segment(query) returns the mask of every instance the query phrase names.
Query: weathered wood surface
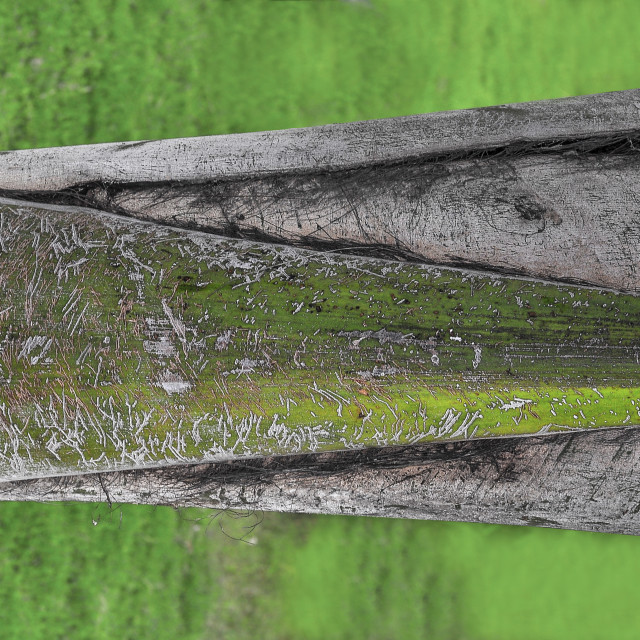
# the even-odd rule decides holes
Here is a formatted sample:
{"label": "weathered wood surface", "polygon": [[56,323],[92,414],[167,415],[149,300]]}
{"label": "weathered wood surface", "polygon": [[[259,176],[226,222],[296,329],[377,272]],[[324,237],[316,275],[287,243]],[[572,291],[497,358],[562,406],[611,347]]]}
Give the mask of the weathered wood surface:
{"label": "weathered wood surface", "polygon": [[358,252],[449,265],[478,267],[494,271],[600,286],[635,293],[640,292],[640,223],[640,89],[615,93],[284,131],[9,152],[0,156],[0,189],[8,196],[94,206],[105,210],[222,234],[332,250]]}
{"label": "weathered wood surface", "polygon": [[[7,499],[80,498],[98,482],[110,500],[256,508],[523,523],[635,533],[635,425],[640,425],[639,137],[640,90],[594,96],[284,132],[1,153],[0,189],[6,198],[0,199],[0,480]],[[423,444],[444,440],[472,439],[467,443]],[[602,497],[608,492],[618,492],[609,506]]]}
{"label": "weathered wood surface", "polygon": [[0,478],[18,478],[150,465],[463,438],[524,434],[640,423],[640,298],[632,295],[415,264],[342,256],[175,229],[93,210],[5,201],[0,205]]}
{"label": "weathered wood surface", "polygon": [[470,441],[264,458],[212,464],[177,465],[160,468],[0,483],[0,500],[58,500],[105,501],[116,507],[119,502],[209,507],[215,509],[237,509],[431,519],[523,525],[640,535],[640,429],[625,428],[539,436]]}

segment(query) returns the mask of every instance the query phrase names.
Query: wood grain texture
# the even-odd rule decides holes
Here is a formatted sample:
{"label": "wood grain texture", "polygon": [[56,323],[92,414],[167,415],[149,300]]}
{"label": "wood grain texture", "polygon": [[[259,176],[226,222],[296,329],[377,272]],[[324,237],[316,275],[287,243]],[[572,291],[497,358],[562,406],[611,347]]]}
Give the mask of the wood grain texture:
{"label": "wood grain texture", "polygon": [[276,457],[212,464],[168,466],[163,468],[59,477],[0,483],[0,500],[58,500],[107,501],[112,504],[128,502],[180,506],[393,517],[523,525],[640,535],[640,429],[623,428],[519,438],[459,442]]}
{"label": "wood grain texture", "polygon": [[640,335],[640,298],[630,295],[380,259],[350,257],[270,244],[230,239],[136,220],[94,210],[4,200],[0,210],[0,479],[266,455],[411,443],[430,440],[489,437],[640,423]]}
{"label": "wood grain texture", "polygon": [[229,177],[234,178],[314,170],[355,168],[365,163],[389,163],[414,158],[464,153],[472,150],[498,148],[518,142],[535,142],[614,135],[638,130],[640,114],[640,89],[626,91],[367,121],[296,129],[151,141],[124,142],[4,152],[0,157],[1,188],[13,190],[54,191],[89,182],[102,181],[110,183],[178,181],[198,182]]}
{"label": "wood grain texture", "polygon": [[0,189],[8,196],[92,206],[113,212],[234,237],[250,238],[311,248],[421,261],[433,264],[480,267],[487,270],[640,293],[640,227],[640,89],[623,92],[302,129],[196,138],[8,152],[0,156]]}
{"label": "wood grain texture", "polygon": [[441,265],[468,266],[498,272],[640,293],[640,154],[631,149],[629,153],[557,153],[409,164],[305,175],[290,175],[203,185],[171,185],[150,189],[146,186],[114,189],[104,208],[174,226],[194,228],[229,236],[251,238],[328,251],[382,256]]}
{"label": "wood grain texture", "polygon": [[640,90],[602,95],[279,132],[10,152],[0,154],[0,192],[0,221],[0,483],[6,499],[88,499],[493,522],[639,533],[637,476],[640,414],[640,243]]}

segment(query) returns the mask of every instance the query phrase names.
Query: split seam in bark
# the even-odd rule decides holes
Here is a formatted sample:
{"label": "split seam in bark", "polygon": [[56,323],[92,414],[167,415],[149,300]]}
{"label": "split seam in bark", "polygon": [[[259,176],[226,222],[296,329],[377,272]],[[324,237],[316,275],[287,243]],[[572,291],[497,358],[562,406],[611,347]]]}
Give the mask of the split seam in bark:
{"label": "split seam in bark", "polygon": [[490,272],[580,284],[639,294],[640,284],[636,266],[640,260],[640,232],[636,212],[640,204],[639,130],[640,90],[303,129],[185,139],[8,152],[0,158],[0,194],[42,202],[89,206],[164,224],[223,235],[329,251],[422,262],[434,265],[482,268]]}
{"label": "split seam in bark", "polygon": [[[499,522],[638,533],[640,430],[605,428],[640,420],[638,340],[640,237],[640,169],[638,121],[640,90],[595,96],[314,129],[181,141],[164,141],[5,153],[0,158],[0,186],[5,194],[42,202],[0,202],[0,286],[7,297],[0,309],[0,431],[5,478],[41,472],[82,474],[0,484],[7,498],[106,496],[107,500]],[[346,251],[442,265],[482,268],[487,274],[326,255]],[[417,445],[427,438],[465,438],[533,430],[545,436]],[[414,443],[404,448],[348,450],[375,443]],[[211,233],[282,243],[285,247],[213,237]],[[150,154],[146,166],[130,164],[137,151]],[[159,166],[151,150],[174,149]],[[71,208],[70,203],[106,209],[121,215]],[[534,280],[503,279],[494,273],[522,274]],[[577,427],[595,431],[565,434],[549,432]],[[116,154],[127,158],[112,177]],[[326,453],[274,456],[324,448]],[[439,122],[449,128],[430,143]],[[588,290],[548,282],[586,283]],[[61,197],[62,208],[43,202]],[[314,254],[292,246],[325,250]],[[141,468],[113,472],[134,463]]]}
{"label": "split seam in bark", "polygon": [[527,437],[417,445],[238,460],[208,464],[173,465],[156,468],[43,478],[0,483],[0,500],[62,500],[107,501],[110,505],[127,502],[227,509],[264,510],[486,522],[633,534],[640,534],[640,430],[632,428],[613,428],[591,432],[579,432]]}
{"label": "split seam in bark", "polygon": [[[639,167],[640,136],[635,132],[584,138],[530,142],[520,141],[498,148],[471,149],[445,155],[429,155],[345,169],[309,169],[268,175],[227,177],[211,181],[155,182],[92,182],[50,192],[0,190],[0,197],[26,200],[37,203],[87,207],[127,216],[137,217],[167,225],[201,230],[223,236],[287,244],[321,251],[338,252],[439,265],[478,269],[509,275],[520,275],[616,290],[636,290],[635,279],[618,282],[612,278],[581,278],[579,273],[564,276],[556,269],[530,269],[528,264],[494,263],[480,260],[468,253],[435,256],[417,239],[413,241],[392,222],[382,230],[386,222],[366,219],[368,207],[375,206],[376,198],[368,202],[361,189],[369,183],[373,189],[385,183],[391,191],[408,187],[416,193],[404,196],[411,207],[418,207],[436,182],[450,180],[452,163],[467,162],[467,180],[491,180],[476,197],[480,201],[494,198],[493,206],[509,205],[530,233],[541,233],[564,222],[554,206],[522,185],[509,161],[529,156],[567,158],[574,164],[585,158],[596,159],[603,157],[622,166]],[[289,218],[296,213],[298,232],[285,221],[277,222],[275,214],[264,213],[262,209],[290,200]],[[335,220],[311,223],[311,217],[321,220],[317,214],[304,212],[317,207],[317,200],[327,209],[336,209]],[[356,231],[346,229],[350,217],[355,217]],[[167,216],[156,215],[156,209],[169,209]],[[501,163],[485,170],[485,166],[496,159]],[[300,221],[306,214],[310,219],[303,225]],[[505,192],[497,196],[487,190]],[[213,209],[219,210],[219,215],[208,213]]]}

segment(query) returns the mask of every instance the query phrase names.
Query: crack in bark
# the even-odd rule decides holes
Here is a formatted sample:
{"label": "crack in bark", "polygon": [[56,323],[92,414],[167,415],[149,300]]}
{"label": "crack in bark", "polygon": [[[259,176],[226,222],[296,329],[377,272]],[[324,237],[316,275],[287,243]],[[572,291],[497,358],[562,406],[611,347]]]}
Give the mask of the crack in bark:
{"label": "crack in bark", "polygon": [[[429,165],[443,165],[456,161],[483,160],[494,158],[513,158],[531,155],[565,154],[576,157],[582,155],[635,155],[640,153],[640,129],[597,136],[557,138],[539,141],[516,140],[507,145],[472,148],[446,153],[430,153],[407,156],[399,160],[363,162],[347,168],[324,167],[320,169],[310,168],[278,172],[277,176],[284,180],[295,177],[357,172],[364,169],[375,171],[380,169]],[[50,204],[90,207],[113,213],[126,214],[125,210],[113,202],[117,194],[126,189],[138,189],[142,191],[161,189],[173,189],[189,185],[196,185],[201,188],[206,185],[216,186],[231,183],[254,181],[270,176],[263,173],[254,175],[221,178],[210,181],[153,181],[149,182],[111,181],[93,181],[77,184],[67,188],[54,191],[44,190],[22,190],[0,189],[0,197]],[[142,141],[123,146],[122,150],[146,144],[150,141]],[[4,154],[15,153],[6,150]]]}
{"label": "crack in bark", "polygon": [[[400,195],[413,202],[427,197],[431,184],[450,175],[450,163],[464,161],[479,163],[468,167],[468,181],[488,170],[499,180],[518,181],[510,164],[513,159],[541,155],[566,156],[575,159],[597,156],[618,159],[622,167],[637,159],[640,148],[640,132],[634,130],[612,134],[574,138],[557,138],[540,141],[515,140],[508,145],[467,149],[445,154],[426,154],[390,161],[367,163],[348,168],[327,167],[198,181],[109,182],[93,181],[54,191],[24,190],[0,190],[1,197],[47,204],[88,207],[120,215],[148,220],[169,226],[194,229],[227,237],[286,244],[324,252],[340,252],[361,256],[483,270],[503,275],[532,275],[525,269],[479,261],[460,255],[447,255],[445,260],[432,260],[395,236],[391,227],[384,230],[389,239],[383,243],[371,237],[364,227],[354,203],[368,187],[383,183],[391,190],[403,187],[412,180],[409,193]],[[328,209],[340,207],[336,203],[339,193],[354,213],[362,238],[348,238],[341,230],[341,222],[350,212],[340,214],[312,230],[295,234],[278,227],[278,221],[266,226],[261,209],[265,201],[279,202],[285,211],[289,200],[301,230],[299,204],[320,204]],[[495,200],[511,206],[524,221],[543,223],[534,233],[544,232],[548,221],[558,226],[563,220],[532,194],[521,191]],[[221,218],[195,221],[195,212],[216,206],[223,213]],[[593,286],[593,282],[570,276],[548,280]],[[176,207],[171,216],[159,219],[153,209],[163,206]],[[260,221],[255,225],[251,219],[260,217]],[[488,163],[499,159],[499,166]]]}
{"label": "crack in bark", "polygon": [[224,509],[275,510],[318,513],[332,513],[488,522],[640,534],[640,518],[638,509],[640,489],[636,480],[640,447],[640,431],[630,426],[577,433],[558,433],[522,438],[502,438],[265,457],[214,463],[185,464],[14,481],[0,483],[0,499],[87,500],[210,507]]}

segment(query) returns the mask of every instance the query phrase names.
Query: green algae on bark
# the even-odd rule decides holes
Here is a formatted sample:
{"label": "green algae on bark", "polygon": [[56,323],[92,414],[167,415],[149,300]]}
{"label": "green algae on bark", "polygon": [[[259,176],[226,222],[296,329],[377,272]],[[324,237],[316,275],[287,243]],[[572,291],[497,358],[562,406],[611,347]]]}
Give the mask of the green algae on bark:
{"label": "green algae on bark", "polygon": [[10,478],[179,462],[488,436],[521,435],[560,430],[640,424],[640,299],[632,295],[468,271],[307,251],[174,229],[94,211],[5,201],[0,207],[0,475]]}

